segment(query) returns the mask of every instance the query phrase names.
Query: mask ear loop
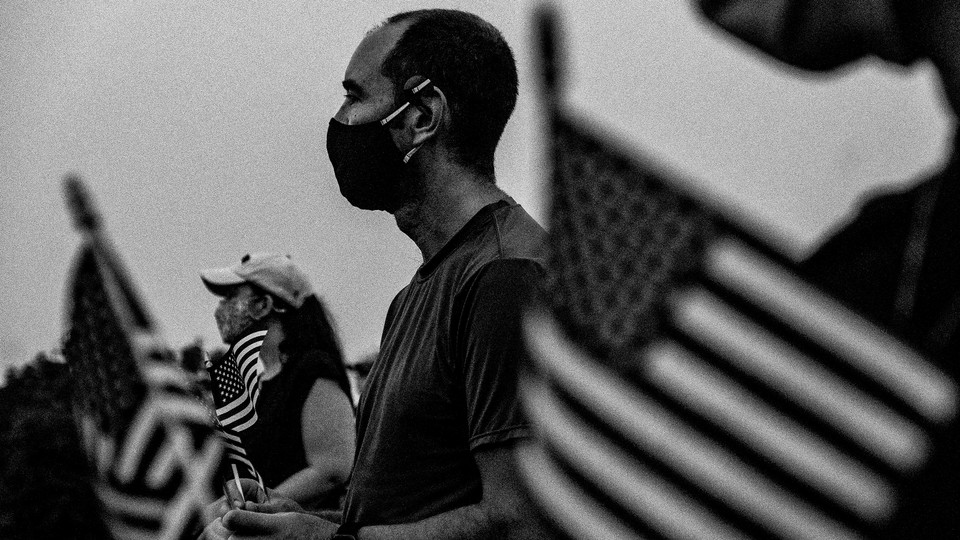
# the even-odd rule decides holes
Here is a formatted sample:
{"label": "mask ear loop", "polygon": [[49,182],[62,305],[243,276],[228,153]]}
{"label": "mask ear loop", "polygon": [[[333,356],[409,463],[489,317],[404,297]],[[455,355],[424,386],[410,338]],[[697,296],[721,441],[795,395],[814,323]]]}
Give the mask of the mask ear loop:
{"label": "mask ear loop", "polygon": [[420,149],[421,145],[419,145],[414,147],[408,152],[407,152],[403,159],[403,163],[408,163],[415,153]]}
{"label": "mask ear loop", "polygon": [[405,100],[405,102],[392,113],[378,122],[383,126],[384,126],[390,122],[409,107],[416,98],[417,94],[432,84],[430,79],[426,79],[416,86],[409,90],[409,98]]}
{"label": "mask ear loop", "polygon": [[[409,90],[410,97],[394,112],[380,121],[380,125],[385,125],[391,121],[397,116],[408,108],[413,102],[417,98],[417,94],[432,85],[431,79],[426,79],[416,86]],[[417,145],[408,152],[407,152],[402,160],[404,164],[408,163],[415,153],[420,149],[421,145]]]}

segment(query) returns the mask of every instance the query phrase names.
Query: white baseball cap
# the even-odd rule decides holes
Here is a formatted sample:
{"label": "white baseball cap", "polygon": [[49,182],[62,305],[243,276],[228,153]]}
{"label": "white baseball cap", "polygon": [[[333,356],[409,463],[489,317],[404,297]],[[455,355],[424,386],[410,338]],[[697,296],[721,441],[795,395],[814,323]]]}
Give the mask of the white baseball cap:
{"label": "white baseball cap", "polygon": [[244,283],[251,283],[272,294],[294,308],[301,307],[305,299],[313,293],[308,277],[292,263],[290,256],[272,253],[256,253],[243,256],[241,262],[228,267],[204,270],[200,272],[201,280],[214,295],[223,296],[229,293],[229,289]]}

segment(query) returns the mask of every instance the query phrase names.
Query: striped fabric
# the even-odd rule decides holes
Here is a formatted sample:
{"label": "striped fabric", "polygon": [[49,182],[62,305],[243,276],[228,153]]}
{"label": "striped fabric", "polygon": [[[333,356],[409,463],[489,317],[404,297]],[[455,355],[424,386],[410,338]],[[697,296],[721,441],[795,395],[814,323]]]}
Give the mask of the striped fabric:
{"label": "striped fabric", "polygon": [[238,476],[242,478],[253,477],[259,481],[259,476],[256,476],[256,470],[253,464],[248,459],[239,434],[233,430],[225,429],[221,429],[219,433],[230,463],[229,466],[231,474],[230,479],[234,476]]}
{"label": "striped fabric", "polygon": [[260,381],[263,371],[263,366],[259,356],[262,343],[266,335],[267,330],[258,330],[249,333],[237,341],[230,349],[230,354],[234,356],[242,381],[250,396],[252,404],[256,405],[260,390]]}
{"label": "striped fabric", "polygon": [[237,432],[242,432],[254,424],[257,419],[254,395],[259,395],[260,377],[261,370],[258,365],[260,346],[267,331],[261,331],[246,335],[233,346],[230,350],[215,361],[208,363],[207,367],[211,380],[217,419],[222,426]]}
{"label": "striped fabric", "polygon": [[262,485],[262,480],[253,463],[249,460],[242,441],[242,433],[255,424],[257,420],[255,401],[259,393],[262,370],[258,354],[267,331],[258,330],[250,332],[243,336],[232,346],[228,352],[206,366],[211,379],[218,431],[224,446],[226,458],[222,468],[224,481],[232,481],[238,478],[253,479]]}
{"label": "striped fabric", "polygon": [[114,539],[166,539],[194,538],[205,507],[215,499],[216,475],[223,451],[213,431],[210,414],[192,380],[163,354],[165,350],[153,323],[118,258],[99,229],[99,219],[78,179],[70,178],[66,185],[74,214],[84,238],[71,279],[68,338],[63,353],[70,367],[79,428],[94,477],[94,485],[106,524]]}
{"label": "striped fabric", "polygon": [[531,496],[561,536],[576,539],[652,538],[657,539],[826,539],[881,538],[919,487],[915,482],[939,446],[956,433],[958,390],[954,382],[906,344],[844,307],[798,276],[794,264],[771,246],[776,244],[730,218],[733,214],[688,187],[689,183],[619,148],[559,107],[556,93],[547,99],[552,108],[553,171],[550,256],[543,303],[526,317],[524,329],[530,360],[521,382],[521,396],[537,432],[535,442],[519,454],[520,471]]}
{"label": "striped fabric", "polygon": [[245,430],[254,424],[257,419],[256,410],[244,385],[237,365],[231,355],[225,355],[215,364],[211,366],[210,371],[213,384],[213,393],[217,417],[221,425],[227,428],[239,431]]}

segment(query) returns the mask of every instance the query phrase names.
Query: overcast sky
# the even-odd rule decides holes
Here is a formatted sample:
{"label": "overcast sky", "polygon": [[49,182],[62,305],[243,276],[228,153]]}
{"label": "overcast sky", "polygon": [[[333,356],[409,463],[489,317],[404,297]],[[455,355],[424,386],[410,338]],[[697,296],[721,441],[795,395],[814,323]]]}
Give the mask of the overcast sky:
{"label": "overcast sky", "polygon": [[[327,122],[342,100],[340,81],[352,51],[369,27],[397,11],[438,6],[472,10],[500,28],[515,52],[520,68],[521,98],[498,152],[497,182],[545,225],[549,201],[540,144],[542,121],[537,103],[532,32],[533,1],[352,2],[301,0],[286,2],[226,3],[190,1],[96,2],[6,0],[0,4],[0,276],[0,366],[26,362],[39,350],[55,347],[62,333],[65,286],[79,241],[68,220],[61,194],[61,178],[70,171],[81,174],[98,202],[109,232],[171,345],[180,346],[200,336],[209,348],[219,343],[212,315],[216,302],[198,280],[199,269],[232,263],[251,250],[288,252],[311,277],[335,317],[349,362],[376,350],[387,305],[421,263],[418,251],[387,214],[354,210],[340,196],[324,150]],[[565,27],[568,103],[632,147],[651,153],[785,239],[785,249],[800,254],[845,218],[865,191],[906,181],[939,163],[952,130],[928,66],[893,71],[868,61],[827,79],[805,76],[763,59],[707,26],[684,0],[557,1]]]}

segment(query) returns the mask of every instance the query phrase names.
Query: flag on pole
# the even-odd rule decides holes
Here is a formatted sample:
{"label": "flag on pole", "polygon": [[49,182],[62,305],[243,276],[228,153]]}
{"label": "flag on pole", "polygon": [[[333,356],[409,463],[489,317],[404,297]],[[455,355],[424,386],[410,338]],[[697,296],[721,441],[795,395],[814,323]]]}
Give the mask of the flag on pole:
{"label": "flag on pole", "polygon": [[73,392],[81,436],[95,474],[95,490],[103,508],[104,519],[112,535],[118,539],[173,539],[192,538],[199,526],[203,508],[215,499],[216,476],[223,450],[213,432],[210,413],[186,374],[171,362],[155,326],[127,274],[100,227],[100,222],[78,178],[68,178],[65,186],[75,220],[85,239],[77,257],[69,293],[68,337],[63,349],[74,380]]}
{"label": "flag on pole", "polygon": [[233,355],[245,387],[254,406],[256,405],[259,395],[263,370],[263,365],[260,359],[260,349],[267,333],[267,330],[254,330],[239,339],[230,349],[229,353]]}
{"label": "flag on pole", "polygon": [[219,423],[225,428],[240,432],[244,431],[256,423],[257,419],[256,409],[245,384],[235,357],[231,351],[209,365],[208,370],[210,372],[216,413]]}
{"label": "flag on pole", "polygon": [[[521,383],[521,396],[537,432],[536,442],[519,455],[520,471],[534,501],[562,535],[575,539],[606,538],[881,538],[901,520],[920,489],[917,482],[943,443],[957,436],[957,384],[909,346],[837,302],[800,277],[794,264],[775,248],[776,242],[650,159],[620,147],[561,106],[555,22],[549,12],[541,19],[546,88],[553,158],[551,241],[545,302],[526,318],[524,331],[531,360]],[[957,516],[944,516],[944,528],[956,526]]]}
{"label": "flag on pole", "polygon": [[260,376],[262,369],[259,365],[259,350],[267,331],[255,330],[241,337],[230,349],[227,353],[207,363],[206,367],[210,376],[218,430],[225,447],[225,458],[223,466],[224,481],[237,481],[241,479],[251,479],[257,481],[263,489],[262,479],[247,454],[243,444],[241,434],[255,424],[257,420],[255,397],[259,394]]}

